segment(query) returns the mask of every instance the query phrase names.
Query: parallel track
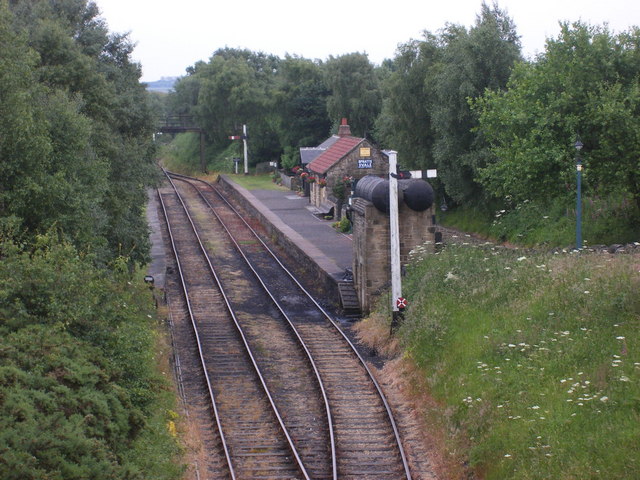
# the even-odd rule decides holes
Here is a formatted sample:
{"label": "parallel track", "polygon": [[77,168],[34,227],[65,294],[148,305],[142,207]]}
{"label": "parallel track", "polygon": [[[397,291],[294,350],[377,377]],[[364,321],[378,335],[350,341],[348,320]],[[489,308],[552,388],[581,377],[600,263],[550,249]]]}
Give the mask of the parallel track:
{"label": "parallel track", "polygon": [[[217,441],[208,454],[218,457],[207,471],[218,478],[288,478],[310,478],[286,428],[244,335],[197,233],[184,205],[177,194],[160,194],[160,200],[165,216],[184,296],[185,305],[192,325],[199,355],[200,370],[204,373],[211,411],[215,419]],[[221,470],[226,471],[227,476],[221,475]]]}
{"label": "parallel track", "polygon": [[[391,410],[378,384],[353,345],[327,312],[322,308],[283,265],[249,225],[211,184],[175,174],[167,174],[173,179],[185,198],[185,202],[194,212],[195,223],[207,239],[205,243],[211,262],[226,272],[223,280],[235,293],[239,293],[243,284],[253,275],[251,282],[254,287],[256,281],[268,291],[273,303],[253,307],[255,292],[230,296],[229,302],[234,310],[245,313],[246,318],[262,313],[263,328],[251,328],[251,322],[247,320],[250,343],[260,346],[258,350],[271,343],[272,329],[277,329],[274,323],[291,323],[297,336],[306,343],[305,349],[314,360],[320,378],[319,383],[326,387],[328,433],[326,438],[336,450],[332,477],[350,478],[410,479],[411,475]],[[282,405],[283,417],[289,417],[290,431],[314,425],[314,420],[304,416],[300,409],[288,415],[293,402],[276,393],[276,403]],[[308,464],[311,478],[329,478],[325,460],[316,459],[315,447],[301,454],[303,463]],[[267,355],[257,361],[265,363],[264,371],[278,372],[270,366]],[[252,275],[237,263],[239,256],[251,267]],[[298,435],[294,441],[303,452],[306,439]],[[285,391],[301,388],[299,384],[279,387]],[[229,251],[229,242],[233,243],[236,253]],[[204,204],[209,211],[208,216],[203,209]]]}

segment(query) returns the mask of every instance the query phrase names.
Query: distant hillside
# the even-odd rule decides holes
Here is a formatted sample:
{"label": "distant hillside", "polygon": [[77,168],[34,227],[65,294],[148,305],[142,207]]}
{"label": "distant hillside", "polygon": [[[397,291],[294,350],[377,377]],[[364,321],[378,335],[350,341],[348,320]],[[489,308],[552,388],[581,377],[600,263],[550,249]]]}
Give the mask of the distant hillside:
{"label": "distant hillside", "polygon": [[179,77],[162,77],[161,79],[156,81],[150,82],[146,82],[148,91],[159,92],[168,92],[172,90],[174,85]]}

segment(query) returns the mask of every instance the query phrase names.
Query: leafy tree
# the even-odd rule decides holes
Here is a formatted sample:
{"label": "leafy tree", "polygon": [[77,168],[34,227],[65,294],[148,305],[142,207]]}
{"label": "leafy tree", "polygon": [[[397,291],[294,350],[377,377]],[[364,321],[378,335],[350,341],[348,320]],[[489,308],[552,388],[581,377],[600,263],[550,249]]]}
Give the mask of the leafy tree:
{"label": "leafy tree", "polygon": [[433,152],[440,179],[444,184],[448,195],[457,203],[476,203],[482,196],[481,186],[476,183],[476,172],[486,164],[488,155],[484,141],[475,129],[477,125],[477,115],[470,109],[469,100],[481,96],[487,88],[498,90],[506,86],[513,66],[520,58],[520,44],[512,20],[496,6],[490,7],[483,3],[475,24],[469,31],[460,26],[448,25],[441,34],[443,56],[433,83],[436,98],[431,119],[435,132]]}
{"label": "leafy tree", "polygon": [[317,62],[297,57],[287,56],[281,63],[278,78],[278,87],[276,93],[276,105],[279,123],[278,127],[280,142],[285,147],[294,147],[315,146],[322,142],[328,135],[331,123],[327,114],[327,99],[329,92],[323,81],[322,72],[322,65]]}
{"label": "leafy tree", "polygon": [[[276,127],[273,111],[275,81],[278,71],[280,60],[275,56],[243,50],[226,48],[217,50],[207,63],[200,62],[188,70],[189,75],[176,84],[174,97],[171,101],[174,107],[173,112],[191,114],[195,116],[198,125],[204,129],[206,136],[214,151],[221,152],[229,145],[228,135],[233,134],[240,134],[243,124],[248,125],[251,141],[252,157],[259,159],[271,159],[280,157],[281,147],[277,140]],[[190,102],[187,107],[183,102]]]}
{"label": "leafy tree", "polygon": [[[17,84],[6,93],[14,98],[30,98],[27,106],[10,101],[2,107],[7,110],[7,122],[12,122],[17,136],[27,131],[39,129],[31,142],[38,142],[38,164],[24,168],[19,165],[31,155],[3,156],[4,168],[17,173],[3,191],[5,212],[19,216],[32,234],[43,233],[54,224],[79,246],[99,253],[99,261],[107,261],[126,251],[132,262],[145,260],[148,247],[147,232],[142,210],[146,202],[145,187],[154,183],[157,174],[153,168],[152,120],[144,87],[139,83],[140,67],[130,61],[132,46],[126,36],[109,34],[95,4],[80,0],[57,2],[38,0],[31,2],[11,2],[8,11],[3,1],[2,28],[7,40],[8,50],[28,53],[3,70],[0,75],[9,77],[20,71],[24,74],[22,82]],[[8,138],[17,149],[21,140]]]}
{"label": "leafy tree", "polygon": [[167,102],[168,106],[168,114],[176,116],[195,116],[195,108],[198,104],[199,91],[201,85],[200,78],[196,73],[207,64],[201,61],[192,66],[187,69],[187,75],[177,80],[172,91],[169,95]]}
{"label": "leafy tree", "polygon": [[[39,108],[42,93],[35,78],[34,67],[38,58],[36,53],[27,47],[25,38],[14,33],[10,24],[11,17],[5,3],[0,3],[0,40],[3,50],[0,60],[0,129],[3,133],[0,137],[0,175],[2,179],[0,186],[0,215],[5,216],[14,215],[20,217],[26,216],[30,208],[30,199],[34,198],[44,187],[43,172],[52,148],[47,135],[47,127],[43,112]],[[32,172],[32,177],[24,175],[24,172]]]}
{"label": "leafy tree", "polygon": [[435,139],[431,113],[434,105],[434,97],[432,76],[437,69],[442,56],[442,50],[437,37],[425,31],[424,41],[412,40],[399,46],[389,75],[382,84],[383,98],[382,110],[376,121],[375,129],[376,137],[386,146],[400,152],[402,166],[421,169],[434,168],[433,147]]}
{"label": "leafy tree", "polygon": [[369,60],[366,54],[358,53],[353,53],[336,57],[330,56],[324,66],[324,80],[331,93],[327,100],[327,110],[330,118],[334,123],[339,122],[340,118],[347,117],[354,135],[365,136],[373,131],[374,122],[381,109],[382,101],[379,82],[374,67]]}
{"label": "leafy tree", "polygon": [[578,134],[585,145],[583,153],[586,166],[583,179],[586,191],[592,195],[618,193],[626,194],[640,205],[640,173],[639,100],[640,57],[638,53],[640,30],[635,28],[614,37],[606,27],[589,26],[579,22],[571,25],[563,24],[558,38],[548,40],[545,51],[535,63],[518,65],[506,91],[490,91],[475,105],[480,115],[480,129],[491,145],[496,160],[480,170],[482,182],[494,196],[511,195],[517,203],[534,196],[550,199],[567,195],[575,183],[574,151],[572,147]]}

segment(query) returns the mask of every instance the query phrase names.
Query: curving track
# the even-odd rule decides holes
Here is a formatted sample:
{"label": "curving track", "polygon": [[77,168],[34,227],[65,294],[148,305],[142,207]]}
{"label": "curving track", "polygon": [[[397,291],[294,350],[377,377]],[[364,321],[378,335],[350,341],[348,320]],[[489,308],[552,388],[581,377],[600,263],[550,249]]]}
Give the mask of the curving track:
{"label": "curving track", "polygon": [[[178,268],[185,278],[185,296],[194,306],[192,324],[206,347],[200,347],[202,371],[209,372],[209,389],[212,394],[211,409],[219,412],[213,443],[217,446],[217,456],[228,458],[228,472],[236,478],[348,478],[411,479],[410,473],[391,411],[378,385],[354,347],[331,318],[283,266],[258,236],[212,185],[192,178],[168,174],[175,190],[160,195],[170,230],[176,232],[172,240]],[[241,416],[241,412],[254,414],[251,420]],[[265,459],[269,467],[259,466],[259,459]],[[221,471],[220,466],[211,465],[209,471]],[[235,323],[223,331],[220,325]],[[214,314],[216,319],[201,320]],[[246,367],[253,364],[253,373]],[[253,376],[262,380],[247,380]],[[227,453],[221,447],[228,444]]]}

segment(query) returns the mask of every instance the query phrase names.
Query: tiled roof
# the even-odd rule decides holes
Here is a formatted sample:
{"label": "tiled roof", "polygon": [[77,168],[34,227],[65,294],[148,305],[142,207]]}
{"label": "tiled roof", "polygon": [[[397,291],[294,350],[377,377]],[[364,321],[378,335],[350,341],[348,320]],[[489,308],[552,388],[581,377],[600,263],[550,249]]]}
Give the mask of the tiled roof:
{"label": "tiled roof", "polygon": [[307,168],[314,172],[321,174],[325,173],[339,161],[366,139],[362,138],[346,136],[339,138],[328,148],[316,158],[307,165]]}

